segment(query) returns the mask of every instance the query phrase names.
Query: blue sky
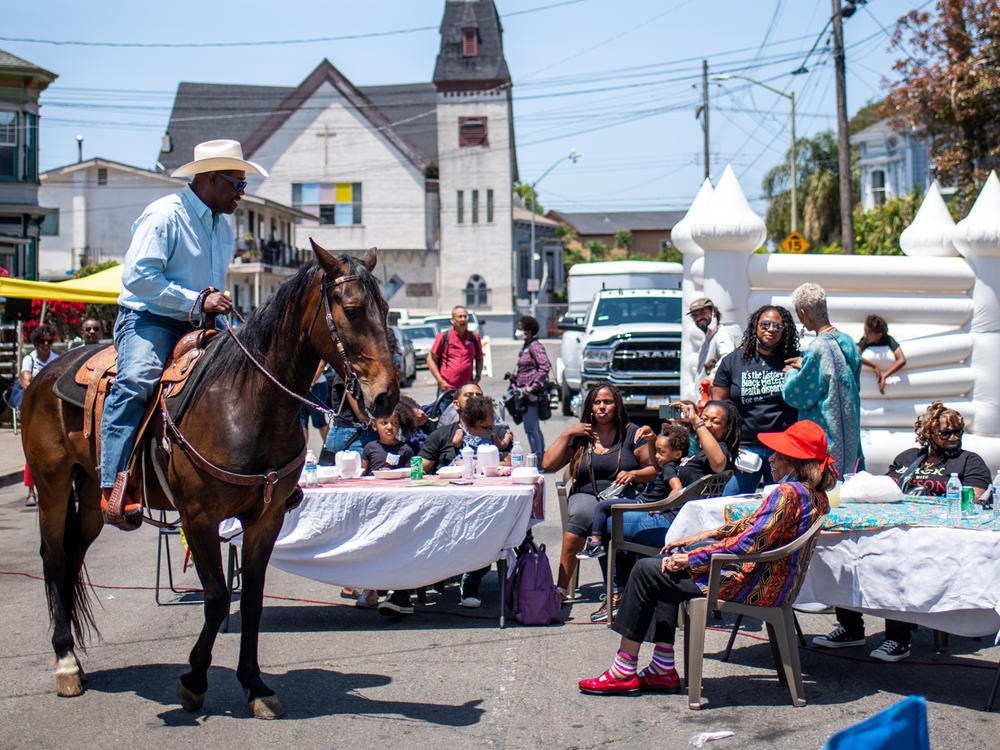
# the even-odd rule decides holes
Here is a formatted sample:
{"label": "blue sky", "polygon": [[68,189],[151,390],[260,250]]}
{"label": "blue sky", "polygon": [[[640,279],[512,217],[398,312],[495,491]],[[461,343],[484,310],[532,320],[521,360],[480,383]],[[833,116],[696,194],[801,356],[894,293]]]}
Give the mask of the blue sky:
{"label": "blue sky", "polygon": [[[733,73],[749,76],[796,95],[798,137],[835,127],[834,86],[828,32],[820,36],[832,7],[824,0],[495,0],[503,23],[505,54],[513,77],[517,154],[522,182],[531,182],[573,147],[584,156],[578,163],[563,162],[537,186],[543,206],[567,211],[687,209],[703,177],[701,124],[693,116],[700,99],[701,58],[709,59],[710,74]],[[170,5],[98,1],[86,4],[37,0],[5,9],[0,47],[60,75],[42,97],[41,166],[45,169],[76,161],[76,135],[84,136],[84,157],[99,156],[150,168],[154,162],[179,80],[296,86],[325,56],[357,86],[430,81],[437,51],[444,0],[288,1],[281,4],[174,1]],[[767,208],[759,196],[762,174],[783,158],[790,142],[788,100],[736,79],[711,85],[710,144],[712,180],[731,162],[755,210]],[[933,9],[927,0],[872,0],[845,23],[849,111],[883,95],[882,83],[899,53],[886,51],[895,19],[914,8]],[[203,44],[198,47],[121,47],[62,45],[10,40],[14,38],[136,44]],[[272,42],[374,34],[384,35],[316,42],[245,46],[218,46],[239,42]],[[792,76],[819,38],[805,73]]]}

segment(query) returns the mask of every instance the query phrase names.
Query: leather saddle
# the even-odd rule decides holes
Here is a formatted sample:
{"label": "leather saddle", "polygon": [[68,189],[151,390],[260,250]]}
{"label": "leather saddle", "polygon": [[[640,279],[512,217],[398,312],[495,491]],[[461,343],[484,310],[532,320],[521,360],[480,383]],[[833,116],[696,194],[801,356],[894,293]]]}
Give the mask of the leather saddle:
{"label": "leather saddle", "polygon": [[[117,374],[117,348],[112,344],[100,350],[85,360],[75,373],[74,380],[76,384],[86,388],[84,403],[84,437],[89,440],[96,432],[97,440],[97,455],[100,455],[100,427],[106,398]],[[177,396],[182,392],[209,342],[219,331],[213,328],[190,331],[178,340],[165,366],[159,386],[167,397]],[[147,406],[137,437],[137,442],[142,436],[159,399],[154,397]]]}

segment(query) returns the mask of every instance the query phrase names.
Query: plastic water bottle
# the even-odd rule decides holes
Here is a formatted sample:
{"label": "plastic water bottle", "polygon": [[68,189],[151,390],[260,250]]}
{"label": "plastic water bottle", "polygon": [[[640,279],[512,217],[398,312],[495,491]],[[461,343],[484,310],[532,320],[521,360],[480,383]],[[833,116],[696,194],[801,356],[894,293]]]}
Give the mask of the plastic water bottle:
{"label": "plastic water bottle", "polygon": [[307,487],[315,487],[318,483],[318,478],[317,461],[316,457],[312,451],[308,450],[306,455],[303,474],[303,485]]}
{"label": "plastic water bottle", "polygon": [[961,518],[961,499],[962,485],[956,472],[952,472],[946,486],[946,497],[947,521],[949,525],[959,525]]}
{"label": "plastic water bottle", "polygon": [[998,469],[990,489],[992,497],[988,498],[992,512],[994,518],[1000,517],[1000,503],[997,496],[1000,491],[1000,469]]}
{"label": "plastic water bottle", "polygon": [[515,441],[510,452],[510,463],[512,470],[520,467],[523,465],[524,451],[522,446],[519,441]]}
{"label": "plastic water bottle", "polygon": [[461,451],[462,463],[462,477],[468,479],[473,479],[475,472],[475,450],[469,446],[464,446]]}

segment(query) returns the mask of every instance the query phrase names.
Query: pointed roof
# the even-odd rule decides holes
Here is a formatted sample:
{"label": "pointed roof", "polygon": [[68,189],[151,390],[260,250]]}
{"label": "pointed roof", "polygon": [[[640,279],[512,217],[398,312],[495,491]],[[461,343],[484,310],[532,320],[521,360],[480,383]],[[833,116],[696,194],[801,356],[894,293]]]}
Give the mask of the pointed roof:
{"label": "pointed roof", "polygon": [[[493,0],[447,0],[440,29],[441,44],[435,67],[433,81],[439,90],[482,90],[509,84],[511,79],[502,49],[502,27]],[[476,29],[478,37],[477,54],[473,56],[464,56],[463,51],[463,31],[466,27]]]}
{"label": "pointed roof", "polygon": [[0,73],[21,75],[35,79],[35,84],[39,91],[43,90],[59,76],[26,60],[4,50],[0,50]]}
{"label": "pointed roof", "polygon": [[367,97],[325,58],[299,86],[292,90],[280,104],[259,126],[243,144],[245,155],[249,158],[288,120],[291,115],[306,103],[322,84],[329,83],[343,95],[371,124],[380,133],[423,173],[431,166],[430,160],[398,131],[373,102]]}

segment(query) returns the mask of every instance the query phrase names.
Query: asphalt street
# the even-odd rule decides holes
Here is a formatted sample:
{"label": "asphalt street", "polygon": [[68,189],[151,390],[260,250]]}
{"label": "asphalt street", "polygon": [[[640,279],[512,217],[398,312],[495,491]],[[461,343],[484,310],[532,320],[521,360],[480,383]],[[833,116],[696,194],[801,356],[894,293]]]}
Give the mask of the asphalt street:
{"label": "asphalt street", "polygon": [[[596,562],[583,563],[581,599],[565,609],[562,625],[497,629],[496,574],[484,580],[484,609],[460,610],[456,585],[429,599],[412,617],[394,620],[354,608],[334,587],[270,569],[259,653],[266,680],[283,702],[288,716],[273,723],[251,719],[235,674],[240,628],[239,613],[233,615],[231,631],[218,636],[204,712],[190,715],[178,706],[174,688],[202,624],[201,608],[188,597],[164,594],[174,606],[156,606],[153,590],[158,532],[148,526],[130,534],[107,528],[87,556],[99,633],[80,656],[90,679],[84,696],[57,698],[42,583],[36,512],[25,506],[22,486],[0,489],[0,622],[1,707],[0,748],[79,747],[410,747],[683,748],[698,731],[730,728],[736,736],[709,744],[710,748],[819,748],[829,735],[915,692],[927,696],[932,747],[995,747],[997,718],[981,710],[1000,654],[991,641],[952,637],[948,654],[935,654],[929,631],[915,633],[912,659],[895,665],[871,661],[865,648],[830,655],[810,648],[801,651],[808,706],[793,709],[786,689],[777,682],[768,646],[757,623],[738,638],[730,663],[719,660],[727,638],[726,622],[716,621],[707,636],[703,711],[691,712],[680,694],[605,699],[579,694],[575,682],[606,670],[616,650],[617,635],[588,621],[602,587]],[[555,566],[561,535],[552,476],[547,482],[546,521],[535,528],[536,540],[546,543]],[[517,344],[499,342],[493,347],[494,375],[483,384],[488,395],[500,396],[503,372],[513,366]],[[828,615],[799,615],[807,636],[828,632],[834,620]],[[431,380],[423,369],[410,393],[421,403],[430,399]],[[548,441],[572,422],[556,414],[544,427]],[[193,572],[182,573],[175,557],[179,586],[198,586]]]}

